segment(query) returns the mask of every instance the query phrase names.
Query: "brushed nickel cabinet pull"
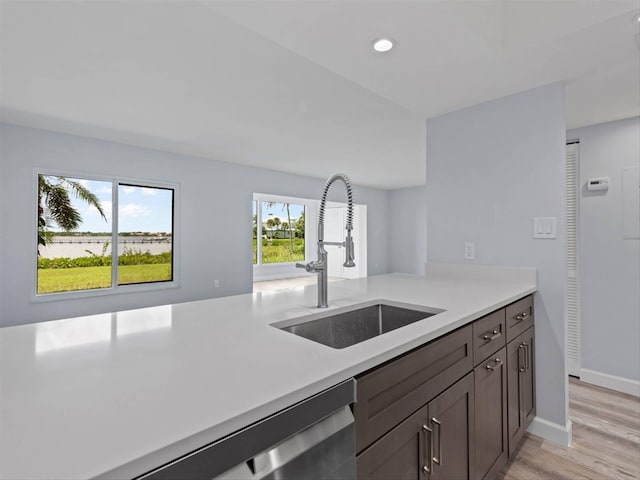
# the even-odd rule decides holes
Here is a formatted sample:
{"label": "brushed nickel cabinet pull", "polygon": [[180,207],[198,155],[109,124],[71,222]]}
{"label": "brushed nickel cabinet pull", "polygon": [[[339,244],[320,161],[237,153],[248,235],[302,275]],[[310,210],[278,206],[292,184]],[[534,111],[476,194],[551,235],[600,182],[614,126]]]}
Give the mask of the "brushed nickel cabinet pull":
{"label": "brushed nickel cabinet pull", "polygon": [[529,344],[523,341],[522,345],[523,345],[525,350],[524,355],[524,371],[529,370],[530,366],[529,349]]}
{"label": "brushed nickel cabinet pull", "polygon": [[436,425],[438,426],[438,456],[432,455],[433,462],[439,465],[442,465],[443,458],[442,451],[442,440],[441,442],[442,434],[442,423],[434,417],[432,417],[431,421]]}
{"label": "brushed nickel cabinet pull", "polygon": [[525,346],[522,342],[518,347],[518,360],[519,368],[518,368],[520,372],[525,372],[525,367],[521,359],[521,352],[524,350]]}
{"label": "brushed nickel cabinet pull", "polygon": [[[422,432],[423,438],[424,443],[423,452],[424,454],[424,448],[428,448],[428,453],[426,453],[426,457],[427,461],[425,465],[423,465],[421,472],[426,475],[431,473],[432,469],[432,462],[433,440],[433,430],[426,425],[422,425]],[[428,435],[428,440],[424,438],[425,435]]]}
{"label": "brushed nickel cabinet pull", "polygon": [[501,336],[503,334],[497,329],[493,329],[490,333],[486,333],[482,335],[482,339],[488,341],[492,341]]}
{"label": "brushed nickel cabinet pull", "polygon": [[522,321],[529,316],[529,314],[525,312],[522,312],[515,317],[517,321]]}
{"label": "brushed nickel cabinet pull", "polygon": [[494,361],[494,365],[488,364],[486,365],[486,369],[492,371],[503,364],[503,362],[501,359],[497,358],[496,358],[492,361]]}

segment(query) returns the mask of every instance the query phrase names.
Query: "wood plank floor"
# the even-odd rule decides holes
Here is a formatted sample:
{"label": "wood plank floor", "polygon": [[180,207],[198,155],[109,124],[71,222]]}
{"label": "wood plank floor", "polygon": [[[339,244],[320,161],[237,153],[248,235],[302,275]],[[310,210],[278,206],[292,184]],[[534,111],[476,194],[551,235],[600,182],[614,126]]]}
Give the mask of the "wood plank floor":
{"label": "wood plank floor", "polygon": [[564,448],[533,435],[526,434],[522,446],[514,459],[502,472],[501,480],[528,480],[541,479],[564,480],[589,479],[597,480],[640,479],[640,398],[593,386],[571,378],[569,385],[570,417],[572,424],[572,443],[568,448]]}

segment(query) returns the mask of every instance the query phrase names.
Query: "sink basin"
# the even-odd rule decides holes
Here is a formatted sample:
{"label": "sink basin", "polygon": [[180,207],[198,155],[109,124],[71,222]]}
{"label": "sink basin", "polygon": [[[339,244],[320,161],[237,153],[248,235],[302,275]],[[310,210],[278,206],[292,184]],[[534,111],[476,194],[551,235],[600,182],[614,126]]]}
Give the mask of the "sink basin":
{"label": "sink basin", "polygon": [[309,316],[272,324],[273,326],[282,330],[337,349],[342,349],[419,321],[444,311],[438,309],[387,301],[373,301]]}

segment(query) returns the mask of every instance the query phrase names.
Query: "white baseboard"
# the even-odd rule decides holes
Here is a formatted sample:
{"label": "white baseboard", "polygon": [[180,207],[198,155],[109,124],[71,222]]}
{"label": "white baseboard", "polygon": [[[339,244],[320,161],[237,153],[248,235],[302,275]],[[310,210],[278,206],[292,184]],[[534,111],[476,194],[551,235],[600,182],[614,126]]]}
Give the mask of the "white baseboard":
{"label": "white baseboard", "polygon": [[529,427],[528,432],[565,447],[570,445],[572,435],[572,424],[570,420],[568,420],[565,426],[546,420],[536,416]]}
{"label": "white baseboard", "polygon": [[640,397],[640,382],[622,377],[607,374],[600,372],[582,368],[580,371],[580,380],[591,384],[624,393]]}

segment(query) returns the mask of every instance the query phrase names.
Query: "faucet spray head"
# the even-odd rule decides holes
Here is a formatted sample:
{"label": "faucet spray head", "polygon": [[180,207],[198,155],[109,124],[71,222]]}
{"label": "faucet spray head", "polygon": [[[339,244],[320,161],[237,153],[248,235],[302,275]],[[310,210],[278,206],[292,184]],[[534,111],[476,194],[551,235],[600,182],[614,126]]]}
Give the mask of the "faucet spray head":
{"label": "faucet spray head", "polygon": [[345,240],[345,261],[343,266],[348,268],[355,267],[354,256],[354,245],[350,230],[347,230],[347,236]]}

